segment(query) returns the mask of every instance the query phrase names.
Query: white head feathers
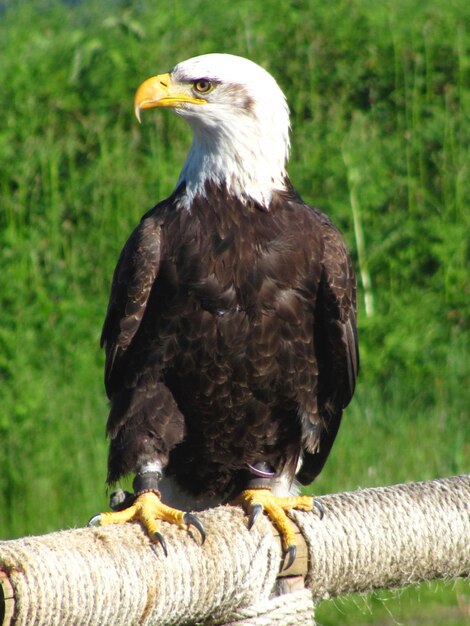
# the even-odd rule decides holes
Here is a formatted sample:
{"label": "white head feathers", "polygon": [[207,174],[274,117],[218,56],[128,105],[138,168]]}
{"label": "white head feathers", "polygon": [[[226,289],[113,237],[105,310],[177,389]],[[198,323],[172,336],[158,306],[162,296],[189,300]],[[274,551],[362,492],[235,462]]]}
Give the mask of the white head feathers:
{"label": "white head feathers", "polygon": [[286,163],[289,153],[289,111],[285,97],[273,77],[258,65],[244,58],[227,54],[208,54],[190,59],[176,65],[170,73],[171,81],[176,84],[196,85],[199,80],[210,84],[209,92],[196,94],[205,100],[204,104],[185,103],[175,109],[176,113],[185,118],[192,127],[194,135],[193,142],[177,183],[186,182],[185,206],[189,206],[196,194],[204,194],[206,180],[225,187],[228,192],[245,200],[252,199],[268,207],[273,191],[285,189]]}

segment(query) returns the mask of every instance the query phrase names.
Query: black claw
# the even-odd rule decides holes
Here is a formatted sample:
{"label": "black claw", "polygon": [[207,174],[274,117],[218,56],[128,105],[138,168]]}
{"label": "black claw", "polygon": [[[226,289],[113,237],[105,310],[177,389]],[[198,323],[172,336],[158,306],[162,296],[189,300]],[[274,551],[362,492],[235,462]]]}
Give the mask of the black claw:
{"label": "black claw", "polygon": [[247,526],[250,531],[260,514],[263,512],[263,507],[260,503],[255,503],[251,509],[250,515],[249,517]]}
{"label": "black claw", "polygon": [[325,512],[325,510],[322,504],[319,500],[315,499],[313,499],[313,503],[315,507],[319,513],[319,519],[322,520],[324,516]]}
{"label": "black claw", "polygon": [[95,515],[89,520],[87,525],[88,527],[92,527],[99,526],[101,521],[101,514],[96,514],[98,515]]}
{"label": "black claw", "polygon": [[204,526],[198,517],[197,517],[191,513],[186,512],[183,519],[185,523],[189,526],[194,526],[201,535],[201,543],[204,544],[206,538],[206,534]]}
{"label": "black claw", "polygon": [[166,558],[167,556],[168,558],[168,553],[167,546],[166,542],[163,536],[160,532],[155,532],[154,534],[154,538],[159,542],[164,552]]}
{"label": "black claw", "polygon": [[295,561],[296,555],[297,550],[296,545],[289,545],[284,555],[284,559],[283,563],[282,570],[286,570],[289,569],[294,562]]}

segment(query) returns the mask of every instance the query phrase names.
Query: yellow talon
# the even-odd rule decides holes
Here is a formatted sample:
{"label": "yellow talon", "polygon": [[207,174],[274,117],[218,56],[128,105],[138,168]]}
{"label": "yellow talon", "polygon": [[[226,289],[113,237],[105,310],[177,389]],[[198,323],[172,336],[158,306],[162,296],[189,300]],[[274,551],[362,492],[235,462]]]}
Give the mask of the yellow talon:
{"label": "yellow talon", "polygon": [[144,527],[148,535],[154,540],[158,541],[163,547],[165,554],[167,554],[166,544],[162,535],[159,531],[159,526],[158,521],[165,521],[176,525],[182,528],[195,527],[201,535],[202,543],[204,543],[205,537],[204,527],[198,518],[192,514],[178,510],[168,506],[161,502],[159,495],[152,491],[143,493],[136,498],[131,506],[121,511],[113,512],[106,512],[94,517],[89,523],[93,525],[98,522],[100,525],[121,524],[133,521],[139,521]]}
{"label": "yellow talon", "polygon": [[289,567],[295,557],[296,542],[294,528],[285,511],[292,509],[297,509],[308,511],[313,509],[314,502],[312,497],[308,496],[294,496],[282,497],[276,496],[268,489],[249,489],[242,492],[230,503],[234,505],[241,505],[245,511],[250,517],[248,525],[250,529],[258,515],[262,510],[266,513],[279,532],[284,552],[288,553],[289,557],[289,561],[287,567]]}
{"label": "yellow talon", "polygon": [[147,492],[138,496],[131,506],[121,511],[101,513],[101,525],[126,523],[132,521],[138,521],[142,523],[150,536],[159,531],[156,520],[166,521],[177,525],[181,527],[185,527],[184,516],[184,512],[169,507],[161,502],[160,498],[153,492]]}

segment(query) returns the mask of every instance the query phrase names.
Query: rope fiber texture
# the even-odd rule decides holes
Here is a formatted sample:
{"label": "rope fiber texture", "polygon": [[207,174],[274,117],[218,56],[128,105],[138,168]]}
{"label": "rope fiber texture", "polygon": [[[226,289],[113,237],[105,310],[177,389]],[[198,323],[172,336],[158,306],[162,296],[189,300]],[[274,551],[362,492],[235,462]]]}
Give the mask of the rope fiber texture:
{"label": "rope fiber texture", "polygon": [[325,511],[324,524],[311,515],[291,513],[308,545],[309,567],[306,583],[318,600],[354,592],[364,592],[380,588],[395,588],[437,578],[449,579],[470,575],[470,475],[417,483],[410,483],[383,488],[365,489],[355,492],[332,495],[321,499]]}
{"label": "rope fiber texture", "polygon": [[311,595],[316,600],[356,591],[399,586],[437,578],[447,579],[470,575],[470,476],[452,478],[320,497],[325,513],[322,521],[315,512],[294,512],[292,516],[306,540],[309,554],[306,584],[311,592],[301,591],[274,598],[270,597],[279,572],[281,558],[279,542],[265,516],[248,532],[244,513],[236,507],[221,507],[198,514],[206,527],[207,539],[202,548],[197,535],[170,525],[163,526],[169,557],[164,556],[161,546],[151,543],[139,524],[68,530],[43,536],[0,542],[0,570],[5,573],[14,592],[13,618],[0,626],[167,626],[195,624],[226,624],[234,626],[311,625],[313,618]]}
{"label": "rope fiber texture", "polygon": [[231,621],[224,626],[314,626],[314,607],[311,592],[305,589],[276,597],[260,603],[247,607],[238,610],[231,615]]}

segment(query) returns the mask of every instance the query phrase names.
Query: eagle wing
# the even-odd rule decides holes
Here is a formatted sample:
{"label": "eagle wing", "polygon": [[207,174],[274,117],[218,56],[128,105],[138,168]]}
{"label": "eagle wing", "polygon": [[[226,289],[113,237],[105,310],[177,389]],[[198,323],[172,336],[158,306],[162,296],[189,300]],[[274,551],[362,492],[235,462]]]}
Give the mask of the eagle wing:
{"label": "eagle wing", "polygon": [[122,384],[123,370],[127,353],[138,331],[145,313],[150,295],[159,271],[161,255],[161,222],[150,212],[145,216],[129,238],[123,249],[114,273],[109,303],[101,337],[101,346],[105,346],[106,355],[105,374],[105,384],[108,397],[110,397],[118,385]]}
{"label": "eagle wing", "polygon": [[318,385],[317,400],[319,416],[323,427],[318,451],[314,452],[305,451],[302,466],[297,478],[302,484],[309,484],[320,472],[328,456],[339,428],[343,410],[349,403],[353,395],[359,368],[359,361],[356,310],[356,282],[351,260],[344,242],[339,232],[325,216],[321,216],[324,247],[321,278],[315,307],[314,340],[318,369]]}

